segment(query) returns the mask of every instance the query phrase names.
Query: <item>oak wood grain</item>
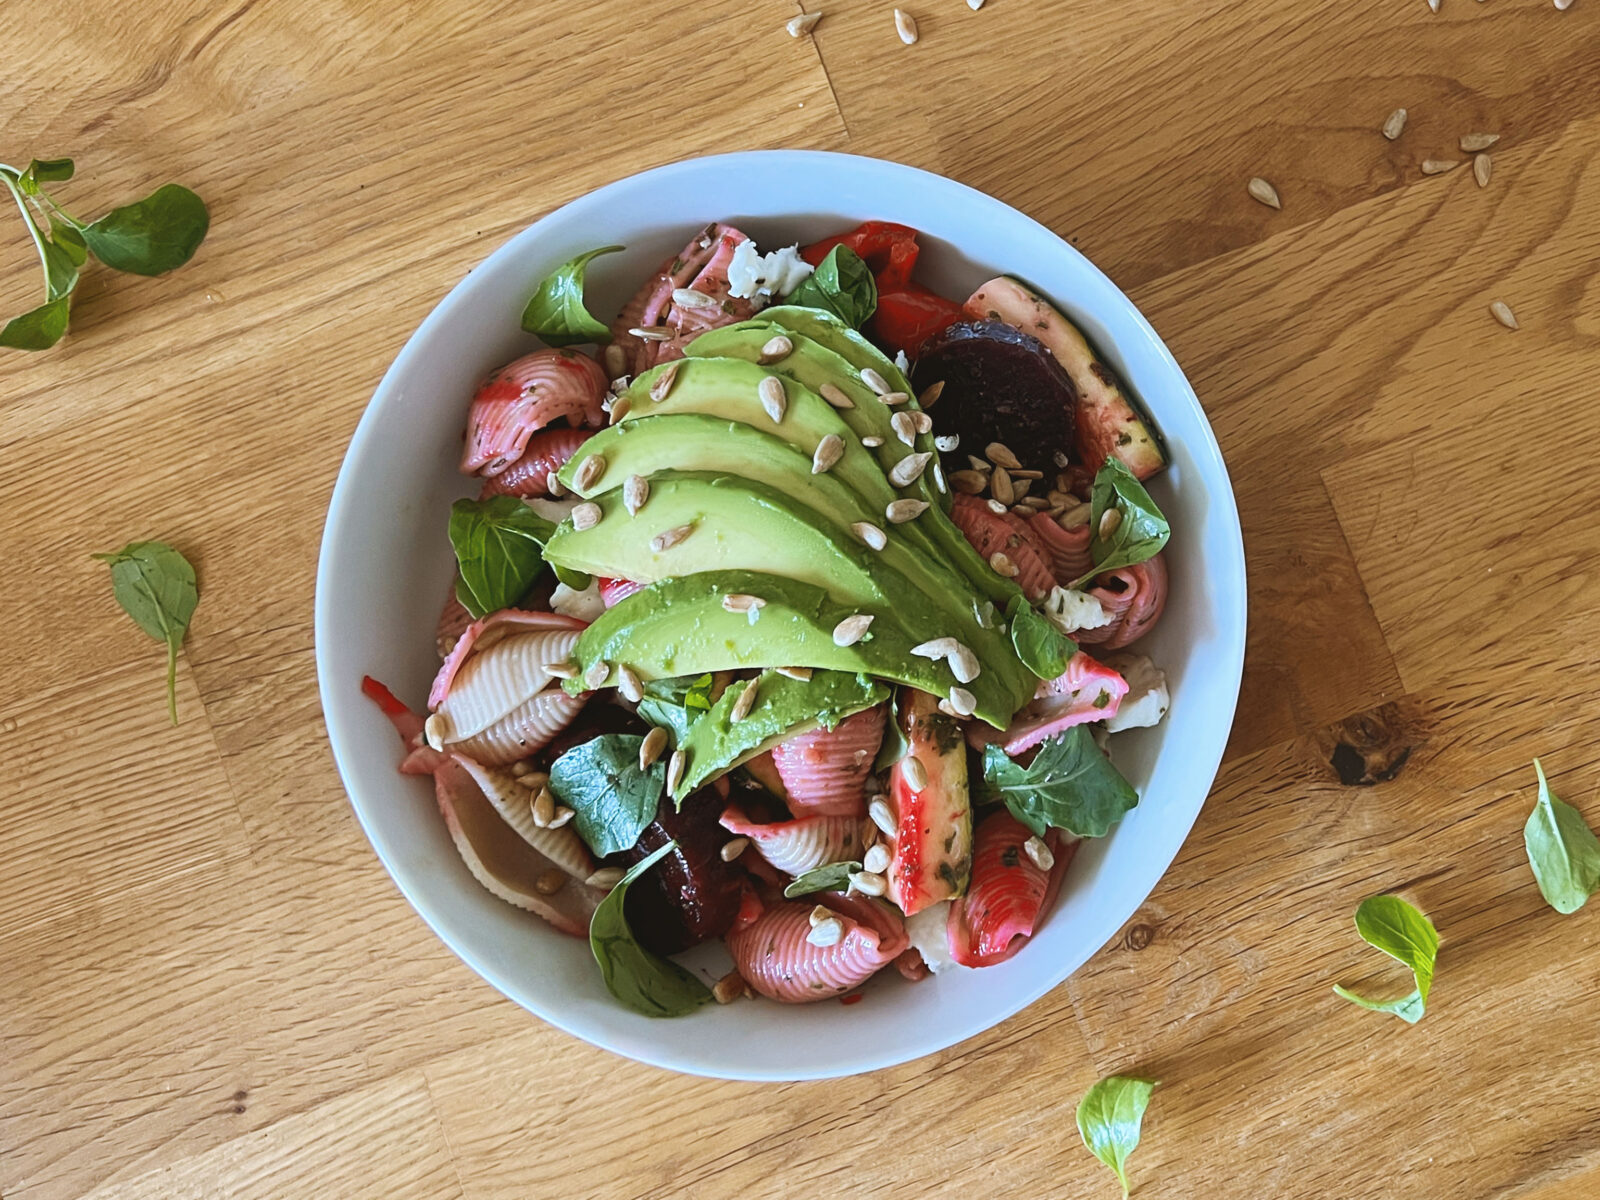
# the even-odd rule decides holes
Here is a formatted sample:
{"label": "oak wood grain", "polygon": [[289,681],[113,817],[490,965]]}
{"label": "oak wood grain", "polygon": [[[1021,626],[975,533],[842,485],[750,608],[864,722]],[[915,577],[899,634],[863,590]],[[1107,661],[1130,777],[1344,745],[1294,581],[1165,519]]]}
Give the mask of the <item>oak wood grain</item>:
{"label": "oak wood grain", "polygon": [[[2,158],[72,154],[81,174],[61,195],[90,214],[172,178],[207,197],[214,229],[192,265],[156,281],[89,271],[68,340],[48,355],[0,355],[0,744],[15,780],[0,811],[0,1194],[11,1200],[282,1196],[1115,1195],[1115,1181],[1078,1144],[1071,1111],[1099,1075],[1132,1069],[1161,1079],[1131,1175],[1141,1196],[1560,1198],[1600,1195],[1596,923],[1544,907],[1521,852],[1535,753],[1559,792],[1600,820],[1599,503],[1582,467],[1600,431],[1600,7],[1515,0],[1398,3],[1024,0],[922,0],[919,44],[905,48],[879,0],[828,0],[814,38],[789,39],[779,0],[674,5],[205,0],[133,8],[89,0],[46,22],[22,5],[0,6]],[[695,153],[783,144],[878,154],[939,170],[1018,205],[1076,243],[1129,292],[1170,344],[1209,410],[1237,485],[1251,572],[1252,631],[1239,719],[1210,802],[1175,865],[1125,929],[1064,986],[986,1034],[928,1059],[846,1082],[762,1086],[684,1079],[610,1057],[537,1022],[475,979],[404,904],[362,838],[335,778],[317,706],[310,609],[321,521],[346,440],[384,367],[436,300],[495,245],[552,207],[622,174]],[[149,535],[172,539],[198,563],[204,593],[179,667],[179,727],[165,724],[161,653],[117,612],[93,552]],[[1444,936],[1434,1000],[1415,1028],[1343,1003],[1330,986],[1400,987],[1394,964],[1358,942],[1349,917],[1361,897],[1398,889],[1432,913]],[[1416,170],[1476,129],[1502,133],[1490,186]],[[12,313],[33,301],[36,265],[6,224],[0,298]],[[1245,195],[1258,173],[1279,187],[1281,213]],[[1393,144],[1376,131],[1400,104],[1411,121]],[[1488,317],[1495,298],[1517,311],[1517,333]]]}

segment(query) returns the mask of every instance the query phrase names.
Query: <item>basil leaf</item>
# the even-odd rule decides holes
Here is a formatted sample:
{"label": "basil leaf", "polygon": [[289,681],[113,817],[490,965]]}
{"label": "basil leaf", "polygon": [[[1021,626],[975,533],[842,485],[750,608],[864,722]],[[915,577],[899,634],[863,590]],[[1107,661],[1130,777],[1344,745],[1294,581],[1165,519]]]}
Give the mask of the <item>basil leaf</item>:
{"label": "basil leaf", "polygon": [[822,891],[842,890],[846,888],[851,874],[862,870],[862,863],[858,861],[841,861],[823,865],[794,878],[784,889],[785,898],[793,898]]}
{"label": "basil leaf", "polygon": [[609,328],[586,310],[583,293],[586,268],[591,260],[601,255],[622,251],[624,247],[615,245],[600,248],[579,255],[560,266],[541,282],[522,314],[521,325],[524,330],[538,336],[548,345],[554,347],[591,343],[602,344],[610,340]]}
{"label": "basil leaf", "polygon": [[633,848],[644,829],[654,820],[665,785],[665,762],[659,758],[646,772],[639,769],[638,760],[643,738],[636,735],[606,734],[574,747],[557,758],[549,770],[549,786],[553,794],[574,812],[574,823],[580,836],[599,858]]}
{"label": "basil leaf", "polygon": [[189,262],[209,229],[209,213],[203,201],[192,191],[180,185],[167,183],[140,201],[117,208],[82,229],[88,247],[100,261],[116,270],[147,276],[160,275]]}
{"label": "basil leaf", "polygon": [[141,629],[153,638],[166,642],[168,650],[168,705],[171,722],[176,725],[175,680],[176,656],[199,598],[195,572],[183,555],[165,543],[153,541],[129,544],[117,552],[96,554],[91,556],[110,565],[114,596],[119,604]]}
{"label": "basil leaf", "polygon": [[543,547],[557,527],[515,496],[498,496],[483,500],[461,499],[452,505],[448,534],[460,568],[459,598],[474,619],[514,605],[526,595],[543,568]]}
{"label": "basil leaf", "polygon": [[647,681],[643,684],[644,698],[637,706],[638,715],[651,724],[667,728],[672,733],[674,746],[681,744],[694,720],[712,707],[710,694],[714,681],[712,674],[705,674],[697,678],[683,677]]}
{"label": "basil leaf", "polygon": [[[1090,524],[1095,533],[1089,545],[1095,568],[1070,586],[1075,589],[1102,572],[1143,562],[1155,556],[1168,543],[1171,527],[1143,486],[1126,466],[1116,458],[1109,458],[1096,474],[1092,490]],[[1103,515],[1114,507],[1121,517],[1107,537],[1100,534]]]}
{"label": "basil leaf", "polygon": [[1086,1148],[1114,1171],[1127,1197],[1129,1190],[1125,1169],[1126,1160],[1139,1144],[1143,1116],[1157,1082],[1133,1077],[1110,1076],[1094,1084],[1080,1101],[1076,1111],[1077,1126]]}
{"label": "basil leaf", "polygon": [[883,741],[872,768],[874,773],[882,773],[891,769],[910,753],[910,742],[901,724],[899,705],[899,689],[892,691],[889,701],[889,711],[886,717]]}
{"label": "basil leaf", "polygon": [[74,164],[72,159],[57,159],[53,160],[32,160],[27,168],[20,175],[18,180],[20,188],[29,196],[39,195],[39,184],[46,182],[62,182],[72,179],[74,172]]}
{"label": "basil leaf", "polygon": [[49,217],[52,241],[80,269],[87,260],[88,254],[87,245],[82,234],[76,226],[52,213]]}
{"label": "basil leaf", "polygon": [[1066,671],[1068,662],[1077,651],[1076,643],[1033,607],[1022,596],[1014,597],[1008,609],[1011,639],[1019,658],[1041,680],[1055,680]]}
{"label": "basil leaf", "polygon": [[[54,301],[70,295],[78,281],[78,267],[82,260],[76,259],[74,249],[58,245],[45,235],[23,198],[24,187],[20,178],[10,171],[2,171],[0,175],[22,213],[29,233],[35,244],[45,274],[46,302]],[[45,348],[31,345],[25,348]],[[48,345],[59,339],[58,335]]]}
{"label": "basil leaf", "polygon": [[70,296],[62,296],[8,321],[0,330],[0,346],[26,350],[43,350],[55,345],[65,333],[70,319]]}
{"label": "basil leaf", "polygon": [[875,312],[878,301],[876,282],[867,264],[850,248],[841,244],[834,247],[817,267],[783,300],[783,304],[820,309],[832,314],[858,330]]}
{"label": "basil leaf", "polygon": [[985,749],[982,774],[989,799],[1003,801],[1014,817],[1042,838],[1052,825],[1080,837],[1102,837],[1128,811],[1137,805],[1139,796],[1095,742],[1088,725],[1077,725],[1043,743],[1031,764],[1024,766],[1009,757],[1000,746],[991,744]]}
{"label": "basil leaf", "polygon": [[1343,986],[1336,985],[1333,990],[1342,997],[1368,1009],[1393,1013],[1412,1025],[1422,1017],[1431,986],[1439,940],[1435,927],[1418,909],[1396,896],[1380,895],[1365,899],[1358,908],[1355,918],[1358,933],[1368,943],[1411,969],[1415,979],[1415,987],[1411,994],[1397,1000],[1377,1001],[1356,994]]}
{"label": "basil leaf", "polygon": [[1564,915],[1577,911],[1600,886],[1600,842],[1579,811],[1556,796],[1551,791],[1539,760],[1535,758],[1534,765],[1538,779],[1538,800],[1524,828],[1526,854],[1541,893],[1549,905]]}
{"label": "basil leaf", "polygon": [[630,885],[677,845],[669,841],[633,866],[598,906],[590,922],[590,945],[608,990],[614,997],[633,1010],[652,1017],[684,1016],[712,999],[712,992],[699,979],[672,961],[653,954],[638,944],[627,922],[625,912],[625,898]]}

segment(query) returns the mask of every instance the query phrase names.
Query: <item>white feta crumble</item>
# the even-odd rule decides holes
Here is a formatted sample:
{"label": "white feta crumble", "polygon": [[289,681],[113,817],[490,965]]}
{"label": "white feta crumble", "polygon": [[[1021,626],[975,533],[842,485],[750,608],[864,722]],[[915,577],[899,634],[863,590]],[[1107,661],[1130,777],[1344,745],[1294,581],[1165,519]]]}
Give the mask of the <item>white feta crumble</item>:
{"label": "white feta crumble", "polygon": [[1165,675],[1148,657],[1141,655],[1119,655],[1113,664],[1130,686],[1129,692],[1123,697],[1116,714],[1105,722],[1106,731],[1113,733],[1132,728],[1154,726],[1164,717],[1170,706],[1170,695]]}
{"label": "white feta crumble", "polygon": [[947,925],[950,901],[936,903],[907,918],[905,926],[911,945],[917,949],[932,973],[939,974],[948,971],[962,971],[971,969],[957,962],[951,957],[948,944]]}
{"label": "white feta crumble", "polygon": [[1070,635],[1076,631],[1100,628],[1112,623],[1116,618],[1100,602],[1097,598],[1084,591],[1068,589],[1057,586],[1051,590],[1044,603],[1044,612],[1062,632]]}
{"label": "white feta crumble", "polygon": [[598,581],[591,581],[590,585],[581,591],[573,589],[562,583],[557,584],[551,595],[551,608],[554,612],[588,622],[592,622],[605,612],[605,604],[600,594]]}
{"label": "white feta crumble", "polygon": [[752,240],[747,240],[736,246],[728,268],[729,292],[732,297],[751,299],[781,297],[793,291],[815,269],[800,257],[797,244],[762,255]]}

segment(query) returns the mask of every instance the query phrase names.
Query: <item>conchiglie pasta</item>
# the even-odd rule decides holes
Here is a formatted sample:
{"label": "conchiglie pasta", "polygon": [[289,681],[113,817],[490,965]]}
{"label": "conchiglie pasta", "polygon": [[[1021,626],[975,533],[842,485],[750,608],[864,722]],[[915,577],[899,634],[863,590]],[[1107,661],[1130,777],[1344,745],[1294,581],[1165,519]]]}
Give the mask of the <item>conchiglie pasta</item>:
{"label": "conchiglie pasta", "polygon": [[1168,575],[1163,553],[1144,562],[1105,573],[1089,591],[1114,618],[1110,624],[1098,628],[1080,631],[1073,636],[1081,643],[1100,645],[1110,650],[1127,646],[1149,631],[1164,611],[1168,588]]}
{"label": "conchiglie pasta", "polygon": [[752,822],[738,806],[731,806],[722,813],[720,823],[729,832],[749,838],[761,858],[779,871],[795,877],[825,864],[859,857],[861,821],[855,816],[810,816],[787,821],[764,824]]}
{"label": "conchiglie pasta", "polygon": [[480,386],[469,409],[466,442],[460,467],[467,474],[495,475],[503,471],[522,456],[533,433],[559,420],[566,420],[571,426],[597,428],[604,424],[602,401],[609,385],[602,368],[589,356],[571,350],[541,350],[512,362],[487,378]]}
{"label": "conchiglie pasta", "polygon": [[817,729],[790,739],[772,750],[773,762],[787,793],[788,804],[796,816],[847,816],[859,818],[865,814],[865,782],[883,739],[886,706],[878,705],[843,720],[833,730]]}
{"label": "conchiglie pasta", "polygon": [[892,933],[888,916],[860,908],[840,897],[826,896],[820,900],[833,910],[844,931],[836,945],[820,946],[810,943],[812,902],[785,901],[767,908],[754,922],[729,934],[726,942],[741,976],[759,993],[782,1003],[808,1003],[837,996],[859,985],[903,952],[907,944],[902,928],[897,937]]}

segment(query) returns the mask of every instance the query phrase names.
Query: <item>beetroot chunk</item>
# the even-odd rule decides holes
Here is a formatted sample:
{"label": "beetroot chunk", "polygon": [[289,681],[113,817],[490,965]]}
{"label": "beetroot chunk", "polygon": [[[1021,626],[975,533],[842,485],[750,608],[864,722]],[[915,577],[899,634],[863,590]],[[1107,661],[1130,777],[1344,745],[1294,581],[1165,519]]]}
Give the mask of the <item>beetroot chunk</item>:
{"label": "beetroot chunk", "polygon": [[745,873],[738,865],[721,861],[720,848],[729,837],[718,821],[725,801],[713,790],[707,788],[686,797],[681,810],[675,811],[670,797],[663,798],[654,822],[645,829],[635,846],[614,861],[631,866],[671,839],[678,846],[630,886],[624,905],[628,923],[641,944],[659,954],[674,954],[726,933],[737,914]]}

